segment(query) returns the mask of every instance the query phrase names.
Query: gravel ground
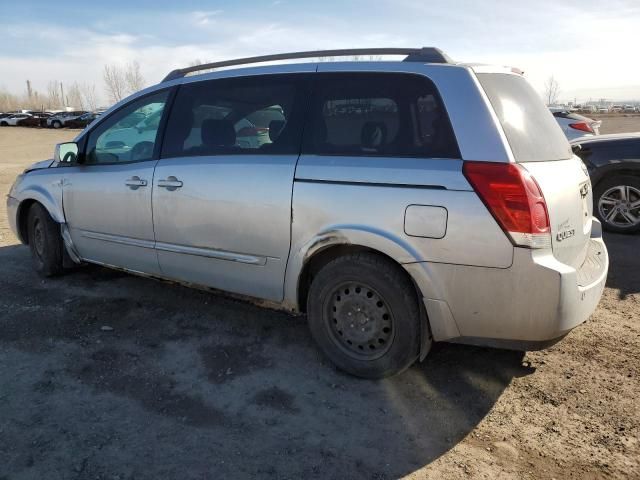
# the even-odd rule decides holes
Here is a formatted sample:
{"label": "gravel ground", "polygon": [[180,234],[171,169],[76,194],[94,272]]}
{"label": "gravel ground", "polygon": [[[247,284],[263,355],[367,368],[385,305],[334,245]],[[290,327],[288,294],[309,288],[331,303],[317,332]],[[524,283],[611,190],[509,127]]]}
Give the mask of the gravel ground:
{"label": "gravel ground", "polygon": [[[640,383],[640,236],[606,236],[612,263],[605,294],[594,316],[547,351],[522,353],[444,344],[436,345],[427,360],[399,376],[379,382],[359,380],[336,371],[315,349],[303,319],[222,296],[95,267],[85,267],[58,279],[44,280],[32,273],[28,249],[19,245],[8,229],[4,208],[0,208],[0,479],[97,479],[338,478],[387,479],[512,478],[551,479],[640,478]],[[0,194],[4,196],[15,176],[29,163],[49,156],[54,143],[74,137],[75,132],[5,128],[0,129]]]}
{"label": "gravel ground", "polygon": [[611,114],[599,115],[591,115],[592,118],[603,121],[600,130],[600,134],[619,133],[640,132],[640,114]]}

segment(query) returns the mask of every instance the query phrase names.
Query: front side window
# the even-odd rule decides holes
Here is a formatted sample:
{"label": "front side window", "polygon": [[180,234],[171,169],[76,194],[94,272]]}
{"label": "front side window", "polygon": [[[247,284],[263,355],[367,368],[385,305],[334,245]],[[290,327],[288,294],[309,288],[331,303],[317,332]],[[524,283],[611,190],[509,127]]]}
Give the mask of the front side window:
{"label": "front side window", "polygon": [[317,75],[316,88],[317,93],[311,109],[310,127],[305,142],[307,152],[323,155],[372,156],[397,156],[447,158],[459,158],[457,144],[446,112],[434,85],[427,79],[418,75],[378,73],[327,73]]}
{"label": "front side window", "polygon": [[271,75],[264,77],[252,77],[204,81],[180,86],[168,122],[163,148],[162,157],[223,155],[238,154],[298,154],[302,123],[302,114],[300,90],[301,81],[294,75]]}
{"label": "front side window", "polygon": [[168,96],[167,90],[137,100],[115,112],[102,122],[95,129],[90,132],[86,149],[86,164],[120,163],[149,160],[153,158],[160,121]]}

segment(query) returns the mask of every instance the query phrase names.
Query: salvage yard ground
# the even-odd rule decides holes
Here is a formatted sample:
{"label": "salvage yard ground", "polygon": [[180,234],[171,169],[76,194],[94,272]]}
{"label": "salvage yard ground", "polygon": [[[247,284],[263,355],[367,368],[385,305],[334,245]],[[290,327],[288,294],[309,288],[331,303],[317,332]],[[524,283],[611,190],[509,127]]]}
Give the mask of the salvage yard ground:
{"label": "salvage yard ground", "polygon": [[[612,266],[603,299],[593,317],[548,351],[521,353],[445,344],[436,345],[426,361],[397,377],[378,382],[359,380],[338,372],[317,353],[303,319],[214,294],[89,266],[60,278],[41,280],[31,268],[28,248],[19,245],[9,229],[4,208],[0,206],[0,479],[118,479],[319,478],[378,479],[408,477],[412,479],[501,478],[561,479],[640,478],[640,236],[606,235]],[[4,198],[15,176],[31,163],[51,156],[54,143],[73,138],[77,132],[2,127],[0,131],[0,195]],[[615,128],[614,119],[605,119],[605,132]]]}

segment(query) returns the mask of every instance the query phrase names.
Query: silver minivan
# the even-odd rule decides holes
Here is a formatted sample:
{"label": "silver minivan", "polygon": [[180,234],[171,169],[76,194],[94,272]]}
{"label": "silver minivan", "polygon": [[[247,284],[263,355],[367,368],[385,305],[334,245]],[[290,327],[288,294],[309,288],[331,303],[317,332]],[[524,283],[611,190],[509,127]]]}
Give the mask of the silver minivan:
{"label": "silver minivan", "polygon": [[[60,274],[67,266],[87,262],[267,300],[294,312],[306,312],[311,332],[321,349],[338,367],[359,377],[378,378],[398,373],[426,355],[434,340],[523,349],[541,348],[556,341],[589,317],[601,297],[609,265],[599,222],[592,217],[592,193],[588,174],[539,96],[516,69],[455,63],[436,48],[306,52],[208,64],[171,72],[165,80],[118,103],[89,126],[73,142],[57,145],[54,160],[37,163],[18,177],[7,198],[9,221],[20,240],[30,246],[36,270],[46,276]],[[291,63],[237,68],[242,64],[313,57],[390,54],[407,56],[401,61]]]}

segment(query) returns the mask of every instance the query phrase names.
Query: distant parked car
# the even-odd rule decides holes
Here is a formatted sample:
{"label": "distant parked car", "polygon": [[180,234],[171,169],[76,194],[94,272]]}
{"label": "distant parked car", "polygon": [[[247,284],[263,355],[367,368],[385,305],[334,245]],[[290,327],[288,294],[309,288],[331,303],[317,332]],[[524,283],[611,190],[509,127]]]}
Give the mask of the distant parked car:
{"label": "distant parked car", "polygon": [[84,111],[71,111],[69,112],[62,112],[54,115],[47,119],[47,126],[54,128],[61,128],[65,126],[68,121],[73,120],[88,112]]}
{"label": "distant parked car", "polygon": [[582,159],[590,174],[593,191],[594,213],[602,222],[606,230],[622,233],[640,232],[640,133],[633,134],[620,134],[600,135],[596,137],[584,138],[571,142],[574,152]]}
{"label": "distant parked car", "polygon": [[597,112],[598,113],[605,114],[610,112],[608,111],[610,111],[608,107],[606,107],[600,106],[602,107],[598,107]]}
{"label": "distant parked car", "polygon": [[598,135],[600,126],[602,122],[565,110],[556,110],[549,108],[568,139],[571,140],[587,135]]}
{"label": "distant parked car", "polygon": [[100,117],[98,113],[89,112],[84,114],[77,118],[69,120],[66,122],[65,126],[69,128],[78,128],[83,129],[97,118]]}
{"label": "distant parked car", "polygon": [[631,105],[625,105],[623,108],[623,112],[626,113],[635,113],[637,110],[635,106]]}
{"label": "distant parked car", "polygon": [[613,105],[610,109],[610,111],[614,113],[618,113],[623,111],[623,106],[621,105]]}
{"label": "distant parked car", "polygon": [[22,120],[31,117],[31,115],[26,113],[15,113],[17,114],[12,114],[4,118],[0,119],[0,126],[16,126],[20,120]]}
{"label": "distant parked car", "polygon": [[31,112],[29,117],[17,121],[17,126],[36,127],[41,127],[46,126],[46,120],[52,115],[45,112]]}
{"label": "distant parked car", "polygon": [[598,110],[596,106],[592,105],[583,105],[579,110],[580,112],[590,114],[597,113]]}

